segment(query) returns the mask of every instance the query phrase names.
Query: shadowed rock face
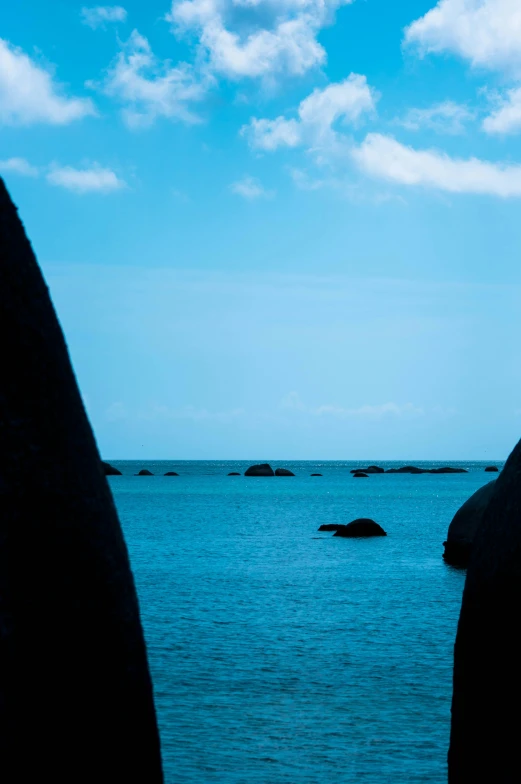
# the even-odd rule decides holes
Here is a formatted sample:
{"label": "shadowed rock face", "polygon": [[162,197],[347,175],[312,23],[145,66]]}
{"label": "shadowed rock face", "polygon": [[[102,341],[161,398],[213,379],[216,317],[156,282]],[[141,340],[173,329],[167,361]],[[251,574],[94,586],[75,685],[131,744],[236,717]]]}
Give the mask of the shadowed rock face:
{"label": "shadowed rock face", "polygon": [[496,480],[493,480],[474,493],[460,508],[456,513],[449,527],[447,539],[444,543],[445,548],[443,557],[446,562],[454,566],[467,567],[476,532],[482,521],[485,511],[492,496],[496,485]]}
{"label": "shadowed rock face", "polygon": [[279,468],[275,470],[275,476],[282,477],[294,477],[295,475],[293,472],[287,469],[281,468]]}
{"label": "shadowed rock face", "polygon": [[39,268],[9,195],[0,179],[0,332],[4,337],[0,391],[0,755],[2,784],[47,780],[57,784],[113,784],[118,781],[157,784],[163,781],[154,705],[136,594],[126,549],[114,505],[68,357],[66,346]]}
{"label": "shadowed rock face", "polygon": [[455,647],[451,736],[449,762],[449,784],[466,784],[470,782],[504,784],[521,781],[521,759],[519,753],[519,722],[518,715],[521,691],[521,441],[513,451],[496,482],[495,489],[476,534],[468,568]]}
{"label": "shadowed rock face", "polygon": [[244,475],[248,477],[253,477],[251,476],[260,477],[271,477],[276,476],[272,468],[269,464],[260,464],[249,467],[246,471]]}
{"label": "shadowed rock face", "polygon": [[121,476],[122,472],[110,464],[102,461],[102,469],[105,475],[108,476]]}

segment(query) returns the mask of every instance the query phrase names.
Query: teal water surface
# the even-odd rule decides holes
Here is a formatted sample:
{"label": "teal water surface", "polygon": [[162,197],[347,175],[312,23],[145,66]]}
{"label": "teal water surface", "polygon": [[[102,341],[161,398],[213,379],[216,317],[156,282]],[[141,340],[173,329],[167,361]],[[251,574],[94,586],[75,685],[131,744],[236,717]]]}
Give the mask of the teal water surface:
{"label": "teal water surface", "polygon": [[[480,463],[459,463],[470,473],[453,475],[376,475],[356,481],[348,472],[357,462],[283,463],[298,475],[293,478],[227,477],[228,471],[242,471],[253,462],[113,462],[125,475],[109,478],[129,549],[138,590],[156,695],[167,784],[299,784],[445,782],[450,719],[452,653],[465,573],[445,565],[441,558],[448,525],[457,508],[478,488],[493,478]],[[340,539],[316,530],[323,523],[347,522],[361,516],[373,518],[387,530],[388,538],[361,540]],[[135,477],[140,468],[149,468],[155,477]],[[162,477],[167,470],[178,471],[179,477]]]}

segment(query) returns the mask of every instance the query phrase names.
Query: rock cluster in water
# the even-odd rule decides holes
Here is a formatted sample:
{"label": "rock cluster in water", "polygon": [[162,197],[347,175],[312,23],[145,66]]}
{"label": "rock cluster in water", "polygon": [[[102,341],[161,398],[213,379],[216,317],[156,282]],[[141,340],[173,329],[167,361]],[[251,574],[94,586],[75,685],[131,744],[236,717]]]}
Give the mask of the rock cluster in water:
{"label": "rock cluster in water", "polygon": [[136,782],[159,784],[163,781],[159,742],[148,663],[135,588],[122,531],[69,359],[66,344],[33,251],[5,187],[0,178],[0,334],[9,339],[3,352],[0,403],[0,490],[3,498],[0,519],[0,750],[2,784],[48,781],[54,784]]}

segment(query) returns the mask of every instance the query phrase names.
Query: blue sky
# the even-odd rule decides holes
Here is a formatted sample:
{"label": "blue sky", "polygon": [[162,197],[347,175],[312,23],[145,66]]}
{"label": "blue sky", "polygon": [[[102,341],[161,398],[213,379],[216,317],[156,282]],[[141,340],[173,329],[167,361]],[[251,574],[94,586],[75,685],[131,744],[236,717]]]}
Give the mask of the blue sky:
{"label": "blue sky", "polygon": [[0,171],[18,205],[50,287],[102,453],[108,458],[501,459],[512,449],[521,427],[520,361],[521,245],[521,11],[518,0],[225,0],[166,0],[98,7],[53,0],[19,0],[0,9]]}

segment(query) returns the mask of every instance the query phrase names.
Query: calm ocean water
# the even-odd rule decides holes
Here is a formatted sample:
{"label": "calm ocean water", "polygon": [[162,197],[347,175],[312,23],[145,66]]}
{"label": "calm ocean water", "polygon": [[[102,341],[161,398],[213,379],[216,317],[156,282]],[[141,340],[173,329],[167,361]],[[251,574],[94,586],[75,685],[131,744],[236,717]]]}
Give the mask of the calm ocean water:
{"label": "calm ocean water", "polygon": [[[460,504],[495,475],[484,474],[484,463],[458,463],[470,471],[461,475],[376,475],[364,480],[352,479],[349,469],[363,464],[352,462],[272,462],[272,466],[293,468],[296,478],[259,478],[227,477],[229,470],[244,471],[252,462],[113,462],[125,475],[109,478],[130,552],[138,589],[158,707],[167,784],[297,784],[445,782],[450,718],[452,652],[465,574],[444,564],[441,557],[448,524]],[[373,517],[389,534],[383,539],[347,540],[316,532],[321,523],[347,522],[359,516]],[[182,475],[176,478],[132,476],[142,467],[160,475],[171,469]],[[323,477],[308,476],[317,470]]]}

